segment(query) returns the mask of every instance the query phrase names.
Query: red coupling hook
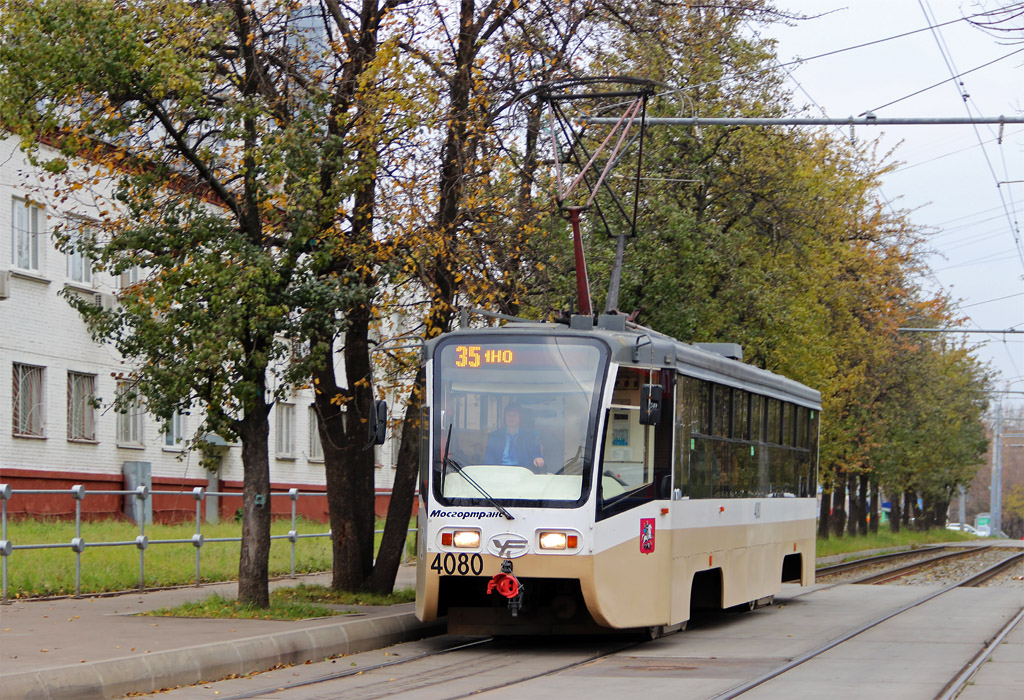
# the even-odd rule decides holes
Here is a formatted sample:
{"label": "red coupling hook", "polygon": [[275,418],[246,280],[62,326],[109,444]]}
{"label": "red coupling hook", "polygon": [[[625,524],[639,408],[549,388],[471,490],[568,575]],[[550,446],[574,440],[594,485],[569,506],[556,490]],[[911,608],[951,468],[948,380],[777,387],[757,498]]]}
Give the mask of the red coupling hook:
{"label": "red coupling hook", "polygon": [[489,582],[487,586],[487,593],[492,594],[495,589],[503,596],[507,598],[513,598],[518,595],[520,588],[519,582],[514,575],[505,573],[497,573]]}

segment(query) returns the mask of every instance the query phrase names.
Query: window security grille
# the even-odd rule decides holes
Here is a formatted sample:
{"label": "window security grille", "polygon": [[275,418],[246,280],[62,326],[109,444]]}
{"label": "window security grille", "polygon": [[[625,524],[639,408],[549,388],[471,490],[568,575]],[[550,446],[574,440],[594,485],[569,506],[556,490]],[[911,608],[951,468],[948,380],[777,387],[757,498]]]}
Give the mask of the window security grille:
{"label": "window security grille", "polygon": [[44,436],[44,368],[35,366],[13,363],[12,419],[13,435],[40,437]]}
{"label": "window security grille", "polygon": [[67,436],[69,440],[95,441],[95,410],[92,403],[95,393],[95,375],[73,372],[69,371],[67,375],[68,384],[67,388],[68,394]]}

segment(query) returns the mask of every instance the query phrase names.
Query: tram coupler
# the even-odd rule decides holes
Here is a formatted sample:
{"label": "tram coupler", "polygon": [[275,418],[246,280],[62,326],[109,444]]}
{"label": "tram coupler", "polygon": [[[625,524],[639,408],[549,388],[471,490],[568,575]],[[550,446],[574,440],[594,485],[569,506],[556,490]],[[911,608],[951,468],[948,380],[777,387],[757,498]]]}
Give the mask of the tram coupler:
{"label": "tram coupler", "polygon": [[492,577],[487,586],[487,594],[491,594],[496,590],[500,594],[508,599],[509,610],[513,617],[517,617],[522,605],[523,587],[512,572],[512,563],[509,559],[502,562],[501,572]]}

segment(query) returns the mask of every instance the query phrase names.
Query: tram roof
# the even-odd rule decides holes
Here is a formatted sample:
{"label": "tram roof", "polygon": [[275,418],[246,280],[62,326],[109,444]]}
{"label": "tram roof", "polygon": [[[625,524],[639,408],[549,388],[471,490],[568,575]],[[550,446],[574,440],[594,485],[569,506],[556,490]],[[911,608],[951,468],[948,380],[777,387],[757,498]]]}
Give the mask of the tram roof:
{"label": "tram roof", "polygon": [[453,332],[427,342],[428,350],[432,355],[434,345],[446,336],[469,334],[505,336],[524,335],[600,338],[610,347],[612,360],[626,366],[672,368],[685,375],[738,388],[820,410],[821,400],[820,392],[786,377],[754,366],[693,344],[684,343],[654,330],[633,324],[618,324],[618,328],[597,327],[587,328],[572,327],[559,323],[517,321],[498,327],[469,328]]}

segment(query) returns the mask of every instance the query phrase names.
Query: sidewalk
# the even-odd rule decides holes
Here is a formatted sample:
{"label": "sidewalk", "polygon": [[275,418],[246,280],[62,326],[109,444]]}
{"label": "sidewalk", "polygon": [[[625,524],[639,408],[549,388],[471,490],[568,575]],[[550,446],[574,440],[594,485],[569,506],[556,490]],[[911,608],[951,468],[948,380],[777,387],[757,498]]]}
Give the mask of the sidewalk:
{"label": "sidewalk", "polygon": [[[231,597],[237,592],[235,583],[106,597],[23,602],[0,606],[0,700],[39,698],[64,700],[120,697],[132,692],[147,692],[265,670],[279,664],[296,664],[336,655],[368,650],[444,632],[444,624],[417,622],[411,603],[386,607],[352,606],[358,614],[300,621],[226,620],[147,617],[135,613],[173,606],[217,592]],[[328,584],[329,573],[272,582],[271,586],[291,586],[299,582]],[[396,586],[400,588],[415,586],[415,567],[401,567]]]}

